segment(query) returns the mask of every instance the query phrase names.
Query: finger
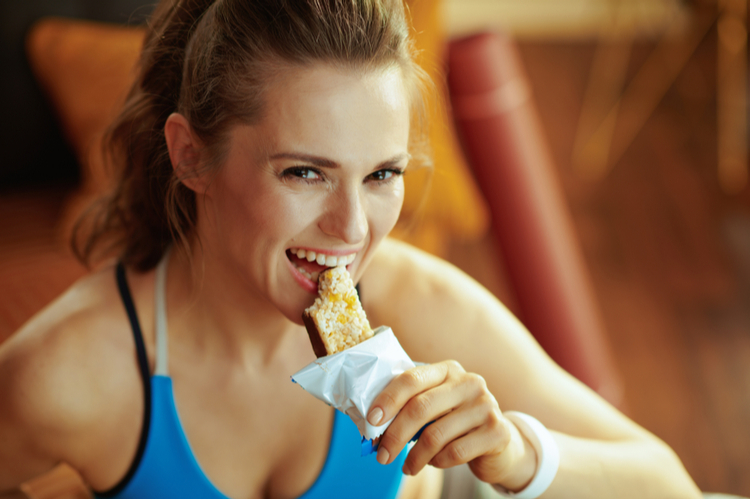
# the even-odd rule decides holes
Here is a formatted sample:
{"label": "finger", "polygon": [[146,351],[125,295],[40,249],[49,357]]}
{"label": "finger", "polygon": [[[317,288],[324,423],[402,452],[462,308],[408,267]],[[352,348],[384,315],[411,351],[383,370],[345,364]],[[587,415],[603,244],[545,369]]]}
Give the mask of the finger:
{"label": "finger", "polygon": [[487,422],[471,432],[451,442],[432,458],[429,464],[435,467],[444,469],[467,463],[481,456],[493,453],[501,453],[510,440],[510,435],[499,419]]}
{"label": "finger", "polygon": [[389,458],[397,456],[403,448],[424,425],[439,418],[466,403],[479,397],[484,393],[494,402],[494,398],[486,392],[486,384],[483,378],[477,375],[464,373],[459,377],[454,377],[450,380],[411,398],[404,406],[387,429],[380,442],[378,460],[382,463],[389,463]]}
{"label": "finger", "polygon": [[419,366],[406,371],[395,378],[386,387],[375,399],[368,413],[367,420],[372,425],[380,425],[393,418],[410,399],[423,392],[444,382],[449,375],[449,371],[458,369],[446,362],[434,364]]}
{"label": "finger", "polygon": [[424,430],[419,440],[410,452],[404,467],[412,474],[416,474],[447,446],[453,441],[474,431],[485,424],[494,422],[500,418],[501,413],[494,397],[487,393],[475,399],[469,404],[461,407],[439,419]]}
{"label": "finger", "polygon": [[456,390],[455,385],[450,384],[444,384],[417,395],[410,399],[397,415],[383,435],[379,444],[379,451],[378,460],[382,463],[390,463],[385,457],[396,457],[411,439],[427,424],[450,412],[463,403],[464,395],[461,390]]}

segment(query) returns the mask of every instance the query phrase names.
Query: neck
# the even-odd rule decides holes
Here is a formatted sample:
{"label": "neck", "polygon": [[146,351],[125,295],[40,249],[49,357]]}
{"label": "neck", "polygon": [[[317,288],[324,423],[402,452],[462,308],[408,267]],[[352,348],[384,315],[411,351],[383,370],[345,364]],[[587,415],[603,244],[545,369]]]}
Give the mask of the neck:
{"label": "neck", "polygon": [[[264,297],[260,296],[243,283],[232,270],[223,265],[220,259],[206,258],[196,249],[190,258],[185,250],[175,248],[172,252],[167,273],[167,302],[169,310],[169,332],[170,338],[179,336],[198,348],[202,356],[234,361],[244,364],[267,365],[291,352],[312,353],[304,328],[290,321]],[[299,348],[301,341],[305,350]]]}

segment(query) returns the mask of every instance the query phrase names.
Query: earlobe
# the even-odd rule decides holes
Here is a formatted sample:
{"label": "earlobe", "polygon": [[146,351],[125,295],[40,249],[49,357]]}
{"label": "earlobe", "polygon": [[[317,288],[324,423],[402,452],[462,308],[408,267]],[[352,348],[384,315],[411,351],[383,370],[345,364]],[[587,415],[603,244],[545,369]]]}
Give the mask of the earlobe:
{"label": "earlobe", "polygon": [[189,123],[185,117],[178,113],[172,113],[166,120],[164,132],[171,163],[176,175],[186,187],[198,193],[204,193],[207,184],[204,179],[205,175],[200,175],[199,171],[201,144],[197,137],[195,136]]}

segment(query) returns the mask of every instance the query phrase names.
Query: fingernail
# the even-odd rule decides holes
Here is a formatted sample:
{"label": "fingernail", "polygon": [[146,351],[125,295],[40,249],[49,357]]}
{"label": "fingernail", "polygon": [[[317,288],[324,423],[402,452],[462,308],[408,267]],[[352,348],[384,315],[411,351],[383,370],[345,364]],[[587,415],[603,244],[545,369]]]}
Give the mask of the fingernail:
{"label": "fingernail", "polygon": [[372,425],[378,425],[383,417],[383,411],[378,407],[374,407],[370,412],[367,418],[368,422]]}
{"label": "fingernail", "polygon": [[402,470],[403,474],[407,475],[411,475],[410,469],[409,468],[405,462],[402,468]]}
{"label": "fingernail", "polygon": [[381,446],[378,450],[377,454],[376,459],[380,464],[385,465],[387,462],[389,458],[389,452],[385,448]]}

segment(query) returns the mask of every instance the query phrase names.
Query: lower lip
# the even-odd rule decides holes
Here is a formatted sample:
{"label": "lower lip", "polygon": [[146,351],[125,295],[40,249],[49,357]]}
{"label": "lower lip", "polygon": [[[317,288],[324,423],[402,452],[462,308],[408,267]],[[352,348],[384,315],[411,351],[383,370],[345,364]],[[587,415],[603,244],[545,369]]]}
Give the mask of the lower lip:
{"label": "lower lip", "polygon": [[308,292],[313,294],[317,294],[318,290],[318,284],[301,274],[299,270],[293,265],[291,261],[287,258],[287,263],[291,271],[292,276],[303,289]]}

